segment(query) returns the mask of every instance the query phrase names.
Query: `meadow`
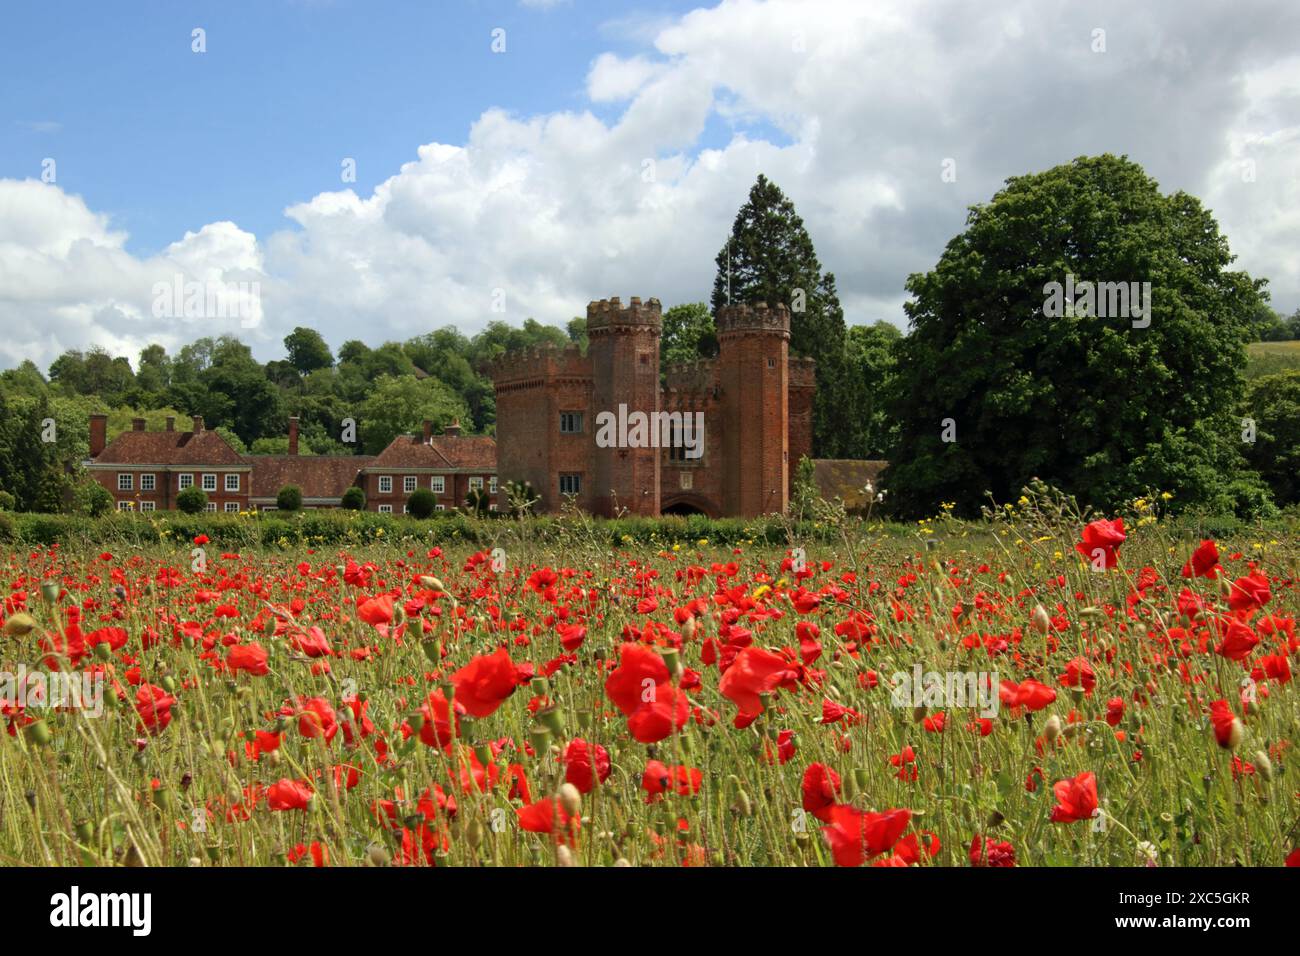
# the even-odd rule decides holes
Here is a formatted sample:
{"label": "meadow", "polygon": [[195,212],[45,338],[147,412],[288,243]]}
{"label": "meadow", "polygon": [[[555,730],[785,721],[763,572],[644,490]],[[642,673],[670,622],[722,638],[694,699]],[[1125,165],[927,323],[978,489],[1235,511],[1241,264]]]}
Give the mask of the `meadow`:
{"label": "meadow", "polygon": [[[1300,792],[1290,754],[1300,709],[1293,673],[1300,545],[1292,528],[1244,528],[1217,539],[1157,518],[1158,502],[1137,501],[1125,516],[1081,515],[1049,496],[1028,495],[975,525],[938,517],[904,529],[841,517],[787,542],[607,539],[594,521],[557,522],[543,538],[522,521],[494,523],[474,541],[374,535],[352,544],[217,545],[205,536],[0,545],[6,590],[1,648],[6,733],[0,735],[0,862],[7,865],[258,866],[858,866],[1277,866],[1300,861]],[[102,704],[32,697],[32,676],[69,672],[103,691]]]}

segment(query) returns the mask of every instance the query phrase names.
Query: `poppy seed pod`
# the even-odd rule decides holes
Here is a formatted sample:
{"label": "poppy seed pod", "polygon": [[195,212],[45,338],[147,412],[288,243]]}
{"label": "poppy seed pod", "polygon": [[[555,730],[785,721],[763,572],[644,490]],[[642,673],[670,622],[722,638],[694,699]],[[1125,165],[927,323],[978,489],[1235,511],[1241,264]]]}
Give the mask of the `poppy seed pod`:
{"label": "poppy seed pod", "polygon": [[1053,744],[1060,735],[1062,731],[1062,724],[1058,715],[1054,714],[1049,717],[1044,726],[1043,733],[1044,737],[1049,744]]}
{"label": "poppy seed pod", "polygon": [[1269,756],[1264,750],[1259,750],[1254,753],[1254,762],[1258,775],[1266,782],[1272,782],[1274,775],[1274,770]]}
{"label": "poppy seed pod", "polygon": [[546,753],[549,749],[550,733],[545,727],[534,727],[530,733],[530,742],[532,747],[536,754],[540,756]]}
{"label": "poppy seed pod", "polygon": [[567,782],[560,786],[557,795],[558,802],[566,814],[571,817],[577,816],[581,808],[581,793],[574,784]]}
{"label": "poppy seed pod", "polygon": [[549,732],[557,737],[562,735],[563,731],[563,715],[559,708],[555,706],[551,706],[546,708],[539,712],[539,719]]}
{"label": "poppy seed pod", "polygon": [[48,726],[43,719],[38,719],[24,727],[24,734],[28,742],[34,746],[45,747],[51,743],[52,736]]}
{"label": "poppy seed pod", "polygon": [[573,867],[577,865],[572,853],[566,844],[558,844],[556,850],[556,860],[557,866],[564,867]]}
{"label": "poppy seed pod", "polygon": [[1050,616],[1044,607],[1039,603],[1033,610],[1031,617],[1031,627],[1035,631],[1042,634],[1046,634],[1050,627]]}
{"label": "poppy seed pod", "polygon": [[57,582],[47,581],[41,584],[40,588],[43,599],[48,603],[54,603],[57,599],[61,590],[60,586]]}
{"label": "poppy seed pod", "polygon": [[24,637],[37,627],[37,621],[28,614],[18,613],[6,619],[3,629],[3,635],[10,637]]}

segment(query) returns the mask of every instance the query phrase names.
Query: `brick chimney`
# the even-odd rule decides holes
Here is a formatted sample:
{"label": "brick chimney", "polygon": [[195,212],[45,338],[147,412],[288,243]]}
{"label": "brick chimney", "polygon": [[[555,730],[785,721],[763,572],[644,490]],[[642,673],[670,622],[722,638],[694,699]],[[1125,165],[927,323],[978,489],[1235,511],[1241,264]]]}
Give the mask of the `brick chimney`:
{"label": "brick chimney", "polygon": [[461,427],[458,418],[453,420],[453,422],[445,428],[445,433],[447,436],[458,437],[461,432]]}
{"label": "brick chimney", "polygon": [[423,420],[423,444],[427,445],[431,444],[432,432],[432,421],[427,419]]}
{"label": "brick chimney", "polygon": [[138,432],[146,431],[146,420],[141,417],[136,417],[132,419],[132,430]]}
{"label": "brick chimney", "polygon": [[194,415],[192,420],[193,422],[193,432],[196,434],[203,432],[204,428],[204,423],[203,416],[199,415]]}
{"label": "brick chimney", "polygon": [[90,436],[90,447],[89,452],[91,458],[97,458],[103,451],[106,444],[106,433],[108,416],[104,414],[91,414],[89,418]]}
{"label": "brick chimney", "polygon": [[288,444],[288,454],[295,456],[299,454],[299,420],[298,416],[290,416],[289,421]]}
{"label": "brick chimney", "polygon": [[166,421],[166,432],[173,432],[175,425],[175,416],[167,416]]}

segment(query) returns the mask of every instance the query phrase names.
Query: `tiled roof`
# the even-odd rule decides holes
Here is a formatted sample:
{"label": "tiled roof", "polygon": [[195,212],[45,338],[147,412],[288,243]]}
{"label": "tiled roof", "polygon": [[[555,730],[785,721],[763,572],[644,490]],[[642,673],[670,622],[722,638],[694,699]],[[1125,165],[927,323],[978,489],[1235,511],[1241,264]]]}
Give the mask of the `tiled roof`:
{"label": "tiled roof", "polygon": [[119,433],[94,460],[98,463],[117,464],[140,464],[237,466],[245,464],[238,453],[215,431],[205,430],[200,432],[160,431],[130,431]]}
{"label": "tiled roof", "polygon": [[453,436],[445,435],[433,435],[429,444],[425,444],[421,436],[398,435],[373,461],[372,470],[385,467],[393,468],[458,469],[495,472],[497,461],[495,438],[486,436]]}
{"label": "tiled roof", "polygon": [[851,511],[864,509],[869,505],[863,488],[870,481],[877,493],[882,489],[881,476],[888,466],[888,461],[871,460],[817,459],[813,461],[815,472],[815,480],[822,497],[829,499],[838,497],[843,500],[847,509]]}
{"label": "tiled roof", "polygon": [[305,499],[339,499],[349,486],[353,485],[360,470],[374,461],[374,456],[350,455],[328,456],[263,455],[245,455],[242,460],[253,467],[250,494],[252,498],[274,498],[285,485],[298,485]]}

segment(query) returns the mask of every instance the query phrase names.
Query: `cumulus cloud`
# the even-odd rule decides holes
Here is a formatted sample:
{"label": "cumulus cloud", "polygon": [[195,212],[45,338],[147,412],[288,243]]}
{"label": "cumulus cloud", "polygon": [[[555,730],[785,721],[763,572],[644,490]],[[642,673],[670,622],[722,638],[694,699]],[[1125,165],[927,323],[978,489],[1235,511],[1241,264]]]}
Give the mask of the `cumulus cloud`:
{"label": "cumulus cloud", "polygon": [[[449,323],[471,334],[493,319],[565,322],[594,297],[656,294],[668,304],[708,298],[715,256],[754,177],[764,171],[795,200],[827,269],[835,272],[849,321],[901,320],[906,276],[932,266],[948,240],[962,229],[968,205],[988,199],[1006,178],[1105,150],[1130,155],[1168,190],[1183,189],[1203,198],[1218,216],[1243,269],[1270,279],[1276,308],[1300,307],[1300,60],[1295,56],[1300,10],[1282,0],[1245,0],[1233,5],[1177,0],[1138,5],[1108,0],[1083,8],[1058,0],[1018,0],[994,10],[962,0],[891,0],[868,4],[827,0],[726,0],[656,27],[644,48],[626,56],[604,53],[591,62],[584,87],[589,107],[523,117],[487,107],[459,143],[428,143],[369,195],[332,191],[286,206],[293,228],[258,238],[225,221],[186,235],[152,259],[132,258],[108,218],[52,185],[0,180],[0,358],[47,363],[64,348],[99,344],[132,354],[150,340],[170,346],[208,332],[237,331],[266,358],[295,324],[316,326],[336,346],[346,338],[402,338]],[[257,326],[179,324],[154,317],[151,289],[176,275],[209,283],[259,282]],[[956,182],[940,178],[946,159],[955,162]]]}

